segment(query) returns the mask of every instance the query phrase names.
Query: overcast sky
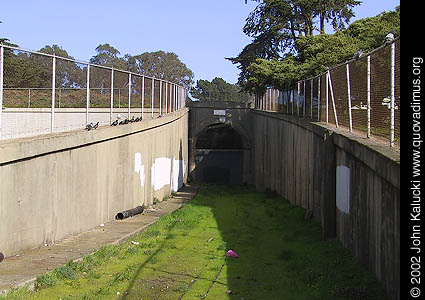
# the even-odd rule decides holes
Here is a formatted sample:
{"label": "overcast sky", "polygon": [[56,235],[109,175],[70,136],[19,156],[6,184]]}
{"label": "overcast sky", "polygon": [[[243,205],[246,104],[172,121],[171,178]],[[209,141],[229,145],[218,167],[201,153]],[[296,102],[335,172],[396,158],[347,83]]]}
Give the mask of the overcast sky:
{"label": "overcast sky", "polygon": [[[195,80],[202,79],[211,80],[215,77],[221,77],[228,82],[236,83],[239,70],[224,57],[235,57],[251,40],[243,34],[242,29],[246,18],[258,3],[248,1],[247,5],[243,0],[182,0],[178,1],[166,0],[147,1],[139,0],[88,0],[58,1],[36,0],[14,0],[1,3],[0,18],[0,37],[5,37],[23,49],[38,50],[46,45],[58,44],[77,60],[88,61],[95,53],[95,49],[99,44],[108,43],[118,49],[122,55],[127,54],[135,55],[140,53],[160,50],[176,53],[179,57],[195,74]],[[355,8],[356,17],[352,20],[376,15],[384,11],[390,11],[400,4],[400,0],[365,0],[361,5]]]}

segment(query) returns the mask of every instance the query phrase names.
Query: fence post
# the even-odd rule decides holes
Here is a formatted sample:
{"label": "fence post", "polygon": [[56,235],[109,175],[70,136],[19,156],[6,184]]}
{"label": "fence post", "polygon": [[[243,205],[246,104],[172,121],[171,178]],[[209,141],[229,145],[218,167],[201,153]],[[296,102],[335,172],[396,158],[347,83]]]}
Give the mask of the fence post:
{"label": "fence post", "polygon": [[4,49],[2,45],[0,45],[0,141],[2,138],[2,120],[3,102],[3,87],[4,79],[3,81],[4,73]]}
{"label": "fence post", "polygon": [[55,77],[56,69],[56,58],[54,54],[52,62],[52,89],[51,108],[51,132],[55,131],[54,130],[55,120],[55,94],[56,76]]}
{"label": "fence post", "polygon": [[391,118],[390,127],[390,147],[394,147],[395,133],[395,43],[394,41],[391,45],[391,104],[390,102],[391,107],[390,118]]}
{"label": "fence post", "polygon": [[129,73],[128,92],[128,119],[130,119],[131,115],[131,93],[132,83],[131,79],[132,81],[131,73]]}
{"label": "fence post", "polygon": [[151,81],[151,116],[153,119],[154,115],[154,79],[152,76]]}
{"label": "fence post", "polygon": [[306,83],[304,79],[303,84],[303,118],[307,117],[306,116]]}
{"label": "fence post", "polygon": [[318,79],[318,97],[317,112],[318,110],[317,117],[317,121],[320,122],[320,118],[321,104],[321,76],[319,76]]}
{"label": "fence post", "polygon": [[326,74],[326,105],[326,122],[328,125],[329,121],[329,69]]}
{"label": "fence post", "polygon": [[87,68],[87,77],[86,100],[86,124],[90,123],[89,122],[89,117],[90,99],[90,66],[88,63]]}
{"label": "fence post", "polygon": [[294,90],[292,90],[292,98],[291,111],[291,115],[293,115],[294,105]]}
{"label": "fence post", "polygon": [[160,85],[159,100],[159,114],[162,115],[162,80],[160,80]]}
{"label": "fence post", "polygon": [[144,106],[145,90],[145,78],[146,77],[142,76],[142,92],[141,90],[142,96],[142,106],[141,104],[142,108],[142,120],[144,117]]}
{"label": "fence post", "polygon": [[110,106],[110,124],[112,124],[113,105],[113,101],[114,91],[113,86],[114,88],[114,70],[112,67],[111,72],[111,89]]}
{"label": "fence post", "polygon": [[165,91],[166,95],[165,96],[165,114],[168,114],[168,82],[166,82],[166,86]]}
{"label": "fence post", "polygon": [[314,81],[315,80],[311,79],[311,100],[310,115],[311,119],[313,119],[313,110],[312,112],[313,108],[313,85]]}
{"label": "fence post", "polygon": [[350,80],[350,76],[349,65],[347,62],[346,67],[347,87],[348,102],[349,122],[349,131],[352,132],[352,118],[351,101],[351,95]]}
{"label": "fence post", "polygon": [[371,132],[371,58],[370,54],[367,58],[367,138],[370,138]]}
{"label": "fence post", "polygon": [[338,127],[338,122],[336,108],[334,96],[333,91],[332,83],[329,69],[328,72],[328,80],[331,94],[332,102],[334,113],[335,123],[337,129]]}

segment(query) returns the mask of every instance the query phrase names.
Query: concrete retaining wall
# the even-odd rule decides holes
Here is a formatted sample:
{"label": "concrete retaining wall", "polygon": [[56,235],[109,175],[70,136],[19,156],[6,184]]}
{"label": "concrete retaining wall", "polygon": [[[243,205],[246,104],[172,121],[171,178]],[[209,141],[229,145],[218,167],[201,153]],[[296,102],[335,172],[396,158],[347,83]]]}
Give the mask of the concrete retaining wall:
{"label": "concrete retaining wall", "polygon": [[256,158],[252,163],[252,181],[260,190],[269,189],[277,191],[292,203],[313,211],[313,217],[322,224],[325,238],[337,237],[359,262],[375,275],[383,284],[391,298],[400,300],[400,222],[400,174],[399,153],[386,145],[382,146],[366,139],[356,138],[340,130],[325,127],[294,117],[272,113],[252,111],[253,152],[251,156]]}
{"label": "concrete retaining wall", "polygon": [[105,126],[89,132],[82,130],[0,142],[0,251],[8,257],[26,249],[52,243],[70,235],[82,232],[114,219],[116,213],[142,204],[150,205],[155,197],[159,199],[177,189],[186,181],[187,173],[188,109],[183,109],[164,117],[115,127]]}

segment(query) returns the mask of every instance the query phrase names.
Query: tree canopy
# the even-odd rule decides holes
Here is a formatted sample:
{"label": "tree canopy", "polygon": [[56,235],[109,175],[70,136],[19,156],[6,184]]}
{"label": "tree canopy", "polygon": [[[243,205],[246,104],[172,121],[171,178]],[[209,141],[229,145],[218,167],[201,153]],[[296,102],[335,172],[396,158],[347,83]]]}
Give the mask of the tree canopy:
{"label": "tree canopy", "polygon": [[192,97],[202,101],[227,101],[248,102],[252,100],[248,93],[241,92],[241,88],[236,85],[228,83],[223,79],[216,76],[212,81],[204,80],[198,80],[195,87],[191,89]]}
{"label": "tree canopy", "polygon": [[[398,37],[400,33],[400,7],[398,6],[395,11],[384,12],[375,17],[367,18],[356,21],[345,28],[353,14],[352,7],[358,5],[360,1],[283,0],[265,0],[251,13],[243,30],[249,36],[253,37],[253,42],[247,45],[236,58],[228,58],[240,69],[239,80],[238,84],[246,91],[258,94],[262,94],[269,85],[278,88],[286,88],[292,85],[298,80],[322,73],[329,67],[352,57],[358,50],[369,51],[382,45],[385,37],[392,29]],[[332,35],[324,33],[323,25],[325,21],[331,23],[335,31]],[[320,27],[315,27],[318,22]]]}
{"label": "tree canopy", "polygon": [[[96,53],[90,60],[91,63],[109,67],[119,70],[130,71],[180,84],[186,88],[189,88],[193,82],[194,73],[183,64],[175,53],[162,51],[142,53],[134,56],[126,54],[120,57],[120,51],[107,43],[101,44],[95,49]],[[51,87],[52,78],[52,58],[16,50],[5,49],[5,87]],[[66,60],[56,59],[56,86],[65,88],[82,87],[86,84],[87,65]],[[90,76],[91,86],[99,88],[109,88],[110,84],[110,76],[102,69],[93,67],[91,70]],[[66,58],[73,59],[66,50],[57,45],[46,45],[38,51],[40,52]],[[128,79],[124,76],[117,75],[114,81],[114,86],[120,86],[125,87],[128,83]]]}
{"label": "tree canopy", "polygon": [[182,63],[176,54],[171,52],[158,51],[154,52],[147,52],[133,56],[127,56],[126,58],[129,65],[129,69],[135,72],[176,83],[181,85],[188,89],[190,88],[193,83],[194,73],[183,63]]}

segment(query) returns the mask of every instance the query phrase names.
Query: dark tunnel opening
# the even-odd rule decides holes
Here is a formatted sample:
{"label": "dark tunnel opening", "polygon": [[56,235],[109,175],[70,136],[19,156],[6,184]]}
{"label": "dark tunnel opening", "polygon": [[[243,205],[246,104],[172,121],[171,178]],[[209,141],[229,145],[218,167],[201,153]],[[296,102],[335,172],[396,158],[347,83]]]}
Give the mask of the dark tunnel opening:
{"label": "dark tunnel opening", "polygon": [[195,158],[195,172],[194,177],[195,181],[202,183],[229,184],[243,184],[243,165],[244,157],[243,140],[240,134],[231,126],[223,124],[215,124],[209,126],[203,131],[199,135],[196,141]]}

